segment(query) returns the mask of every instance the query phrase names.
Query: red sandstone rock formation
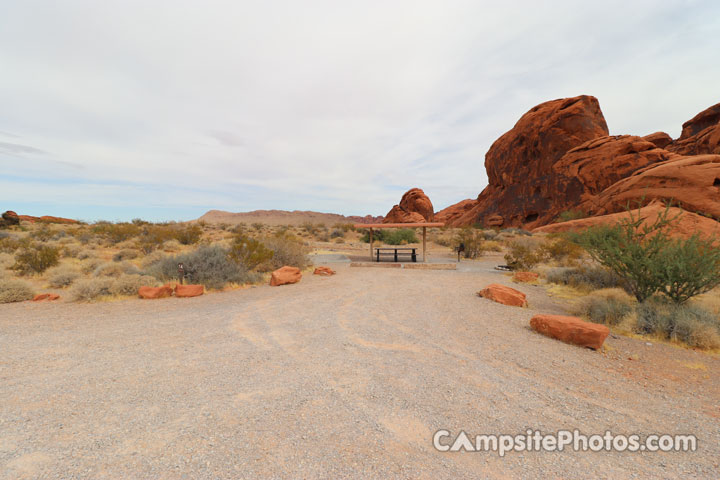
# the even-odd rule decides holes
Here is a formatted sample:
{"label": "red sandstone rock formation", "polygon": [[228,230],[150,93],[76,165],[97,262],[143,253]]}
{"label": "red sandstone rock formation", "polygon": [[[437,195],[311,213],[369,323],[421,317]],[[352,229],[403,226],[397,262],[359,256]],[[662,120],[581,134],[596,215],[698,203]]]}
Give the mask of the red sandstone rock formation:
{"label": "red sandstone rock formation", "polygon": [[665,147],[673,142],[673,140],[667,133],[663,132],[657,132],[650,134],[643,137],[642,138],[652,143],[659,148],[667,148]]}
{"label": "red sandstone rock formation", "polygon": [[270,285],[273,286],[277,286],[296,283],[300,281],[302,277],[302,273],[298,268],[289,266],[284,266],[272,272],[271,276]]}
{"label": "red sandstone rock formation", "polygon": [[684,155],[720,154],[720,102],[699,113],[690,120],[683,124],[681,136],[671,144],[666,147],[669,150]]}
{"label": "red sandstone rock formation", "polygon": [[533,329],[542,334],[566,342],[594,349],[599,349],[609,334],[609,330],[608,326],[583,321],[579,318],[575,317],[555,315],[536,315],[531,318],[530,324]]}
{"label": "red sandstone rock formation", "polygon": [[413,223],[432,222],[434,218],[434,211],[433,206],[430,200],[420,188],[413,188],[406,192],[403,196],[399,204],[394,206],[383,219],[382,223]]}
{"label": "red sandstone rock formation", "polygon": [[43,301],[54,301],[60,299],[60,295],[52,293],[45,293],[41,294],[38,294],[34,296],[33,300],[34,302]]}
{"label": "red sandstone rock formation", "polygon": [[170,297],[173,293],[173,287],[169,285],[164,285],[160,287],[150,287],[144,286],[139,288],[138,293],[139,297],[145,299],[156,299]]}
{"label": "red sandstone rock formation", "polygon": [[183,285],[179,284],[175,286],[174,293],[176,297],[185,298],[198,296],[203,295],[204,291],[204,285],[194,285],[192,284],[188,285]]}
{"label": "red sandstone rock formation", "polygon": [[526,296],[522,292],[506,286],[497,284],[491,284],[477,293],[478,295],[488,299],[505,305],[523,307],[527,306]]}
{"label": "red sandstone rock formation", "polygon": [[327,276],[335,275],[336,273],[334,270],[329,267],[325,266],[320,266],[316,268],[315,269],[313,273],[314,275]]}
{"label": "red sandstone rock formation", "polygon": [[539,278],[539,274],[532,272],[521,271],[519,272],[515,272],[513,276],[513,281],[522,283],[526,283],[535,282]]}

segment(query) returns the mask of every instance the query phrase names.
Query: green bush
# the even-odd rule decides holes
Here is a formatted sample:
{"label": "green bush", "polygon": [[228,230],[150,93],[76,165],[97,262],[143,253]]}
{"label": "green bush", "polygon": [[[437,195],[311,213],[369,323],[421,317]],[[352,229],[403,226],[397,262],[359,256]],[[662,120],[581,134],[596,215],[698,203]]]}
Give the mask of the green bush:
{"label": "green bush", "polygon": [[698,306],[691,304],[676,304],[658,299],[651,299],[638,305],[637,310],[637,320],[636,329],[638,333],[651,334],[656,334],[664,338],[679,341],[691,346],[706,349],[720,348],[720,324],[717,317],[710,312]]}
{"label": "green bush", "polygon": [[198,243],[202,235],[202,226],[198,224],[192,225],[187,225],[183,227],[176,228],[174,234],[175,239],[179,241],[183,245],[192,245]]}
{"label": "green bush", "polygon": [[571,238],[577,243],[585,248],[593,259],[615,272],[619,276],[624,279],[630,291],[640,303],[649,298],[662,288],[664,281],[662,273],[666,259],[665,252],[670,242],[666,229],[672,220],[668,218],[669,208],[659,215],[653,223],[646,222],[640,213],[635,214],[628,208],[628,219],[620,221],[617,225],[611,226],[604,225],[591,227],[582,232],[573,234]]}
{"label": "green bush", "polygon": [[58,264],[60,255],[60,250],[56,247],[33,244],[18,252],[15,258],[16,262],[11,268],[24,275],[26,274],[41,273],[49,268]]}
{"label": "green bush", "polygon": [[66,265],[62,265],[49,270],[47,274],[48,282],[53,288],[63,288],[70,285],[81,276],[81,272],[72,267]]}
{"label": "green bush", "polygon": [[234,239],[229,252],[229,257],[234,261],[242,265],[249,270],[254,270],[260,265],[269,261],[274,257],[274,252],[259,241],[243,235],[237,235]]}
{"label": "green bush", "polygon": [[627,299],[617,295],[592,296],[588,297],[582,301],[578,309],[578,313],[587,318],[594,323],[599,323],[609,325],[617,325],[633,311],[633,305]]}
{"label": "green bush", "polygon": [[95,300],[102,296],[110,295],[110,290],[114,282],[112,278],[105,277],[84,279],[77,282],[70,288],[70,298],[75,301],[88,301]]}
{"label": "green bush", "polygon": [[392,245],[401,245],[413,243],[418,243],[418,239],[414,229],[393,229],[386,233],[383,240],[385,244]]}
{"label": "green bush", "polygon": [[574,264],[582,258],[584,251],[578,244],[571,241],[564,237],[556,237],[548,240],[540,246],[544,257],[554,260],[562,264]]}
{"label": "green bush", "polygon": [[230,283],[236,283],[240,284],[251,283],[257,280],[257,276],[249,272],[246,267],[229,259],[229,251],[219,246],[201,246],[193,251],[174,256],[163,257],[147,267],[145,273],[163,281],[178,280],[178,264],[183,263],[188,281],[193,283],[202,284],[209,288],[219,289]]}
{"label": "green bush", "polygon": [[663,251],[662,260],[660,264],[660,276],[662,283],[661,291],[675,303],[680,304],[684,303],[693,297],[711,290],[720,284],[720,248],[716,247],[711,240],[703,240],[695,235],[686,240],[677,239],[670,242]]}
{"label": "green bush", "polygon": [[4,303],[19,302],[32,299],[34,295],[33,289],[30,285],[23,281],[10,279],[11,280],[4,280],[0,279],[0,303]]}

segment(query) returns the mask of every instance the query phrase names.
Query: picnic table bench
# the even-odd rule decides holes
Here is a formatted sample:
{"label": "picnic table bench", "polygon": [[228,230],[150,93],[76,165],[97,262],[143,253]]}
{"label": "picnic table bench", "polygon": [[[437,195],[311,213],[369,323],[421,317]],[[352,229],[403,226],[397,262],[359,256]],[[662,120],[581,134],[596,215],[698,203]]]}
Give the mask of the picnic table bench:
{"label": "picnic table bench", "polygon": [[410,255],[411,262],[417,262],[416,247],[376,247],[376,261],[379,262],[381,261],[381,256],[388,256],[393,255],[393,262],[398,262],[398,255]]}

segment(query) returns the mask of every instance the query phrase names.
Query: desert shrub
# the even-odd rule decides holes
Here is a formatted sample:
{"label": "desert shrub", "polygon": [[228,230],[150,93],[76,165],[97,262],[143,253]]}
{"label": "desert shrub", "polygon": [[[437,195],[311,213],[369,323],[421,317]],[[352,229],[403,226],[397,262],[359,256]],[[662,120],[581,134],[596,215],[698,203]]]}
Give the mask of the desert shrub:
{"label": "desert shrub", "polygon": [[331,231],[329,235],[331,239],[340,238],[344,238],[346,233],[346,231],[339,229],[336,228]]}
{"label": "desert shrub", "polygon": [[486,251],[499,252],[503,251],[502,250],[502,245],[498,242],[493,240],[489,240],[484,242],[483,246]]}
{"label": "desert shrub", "polygon": [[95,257],[95,253],[90,249],[83,249],[78,253],[77,258],[80,260],[84,260]]}
{"label": "desert shrub", "polygon": [[141,232],[141,226],[130,223],[123,223],[97,222],[92,228],[92,232],[103,237],[111,244],[116,244],[138,236]]}
{"label": "desert shrub", "polygon": [[112,263],[105,263],[100,265],[93,271],[93,275],[97,277],[119,277],[124,274],[135,274],[139,273],[139,269],[134,265],[128,262],[114,262]]}
{"label": "desert shrub", "polygon": [[46,242],[52,238],[56,234],[51,228],[44,224],[42,227],[34,231],[29,233],[29,236],[39,241]]}
{"label": "desert shrub", "polygon": [[60,255],[60,248],[44,245],[33,244],[22,249],[15,257],[15,263],[11,268],[17,271],[21,274],[26,274],[41,273],[49,268],[58,264]]}
{"label": "desert shrub", "polygon": [[242,265],[249,270],[253,270],[262,264],[270,261],[274,257],[274,252],[264,244],[259,241],[243,235],[237,235],[234,239],[229,251],[229,257],[234,261]]}
{"label": "desert shrub", "polygon": [[33,289],[28,283],[18,280],[13,279],[7,280],[0,279],[0,303],[5,303],[18,302],[32,299],[34,295]]}
{"label": "desert shrub", "polygon": [[[373,242],[377,241],[384,242],[385,237],[388,231],[383,229],[379,229],[377,230],[373,230]],[[365,243],[369,243],[369,229],[362,229],[364,230],[360,240]]]}
{"label": "desert shrub", "polygon": [[2,270],[11,267],[14,263],[14,256],[8,253],[0,252],[0,270]]}
{"label": "desert shrub", "polygon": [[262,240],[262,243],[273,252],[273,257],[268,261],[257,267],[261,271],[267,271],[274,270],[283,266],[292,266],[303,269],[310,265],[310,261],[307,255],[309,250],[301,241],[290,235],[277,235],[272,237],[268,237]]}
{"label": "desert shrub", "polygon": [[183,263],[188,280],[193,283],[202,284],[209,288],[221,288],[229,283],[250,283],[256,280],[256,276],[249,272],[245,266],[230,260],[228,250],[218,246],[210,246],[204,245],[193,251],[174,256],[165,256],[147,267],[145,273],[163,281],[178,279],[178,264]]}
{"label": "desert shrub", "polygon": [[514,270],[530,270],[547,258],[547,253],[541,248],[539,244],[528,239],[520,239],[510,243],[508,252],[504,257],[509,267]]}
{"label": "desert shrub", "polygon": [[476,258],[483,255],[485,251],[484,236],[482,231],[468,227],[465,227],[458,232],[453,241],[453,248],[456,249],[462,244],[464,248],[463,256],[466,258]]}
{"label": "desert shrub", "polygon": [[712,241],[700,239],[696,234],[688,239],[677,239],[670,241],[662,253],[660,265],[661,292],[677,304],[681,304],[693,297],[711,290],[720,284],[720,248],[716,247]]}
{"label": "desert shrub", "polygon": [[136,295],[140,286],[156,286],[158,282],[156,278],[150,276],[138,274],[124,274],[114,280],[109,289],[109,293],[116,295]]}
{"label": "desert shrub", "polygon": [[411,243],[418,243],[418,239],[414,229],[393,229],[384,235],[383,242],[389,245],[403,245]]}
{"label": "desert shrub", "polygon": [[512,227],[510,228],[506,228],[504,229],[499,232],[508,235],[513,235],[532,236],[532,233],[526,230],[519,228]]}
{"label": "desert shrub", "polygon": [[202,235],[203,230],[201,224],[194,224],[192,225],[186,225],[183,227],[178,227],[174,229],[174,238],[178,241],[183,245],[192,245],[198,243]]}
{"label": "desert shrub", "polygon": [[8,236],[0,239],[0,252],[9,253],[13,253],[22,248],[29,246],[32,242],[29,237],[23,238],[22,239],[15,236]]}
{"label": "desert shrub", "polygon": [[48,270],[47,276],[48,282],[52,287],[59,288],[63,288],[70,285],[81,276],[81,273],[75,268],[65,265],[61,265]]}
{"label": "desert shrub", "polygon": [[83,279],[76,282],[70,289],[70,298],[75,301],[89,301],[94,300],[102,296],[109,295],[113,283],[113,279],[108,277],[100,277],[98,278]]}
{"label": "desert shrub", "polygon": [[564,211],[559,214],[555,221],[557,223],[565,222],[578,219],[586,218],[588,215],[584,211],[580,210],[567,210],[569,211]]}
{"label": "desert shrub", "polygon": [[137,258],[139,255],[139,251],[132,249],[124,249],[112,256],[112,260],[116,262],[120,262]]}
{"label": "desert shrub", "polygon": [[545,277],[548,282],[553,283],[570,286],[578,289],[590,291],[608,288],[624,288],[624,284],[623,279],[609,269],[602,267],[582,267],[578,268],[558,267],[547,270]]}
{"label": "desert shrub", "polygon": [[70,243],[63,246],[61,252],[62,256],[66,258],[76,258],[82,253],[82,248],[78,244]]}
{"label": "desert shrub", "polygon": [[636,330],[640,333],[660,335],[662,338],[680,341],[694,347],[707,349],[720,348],[720,323],[715,315],[699,306],[692,304],[676,304],[658,299],[651,299],[638,305]]}
{"label": "desert shrub", "polygon": [[81,263],[80,267],[81,271],[85,274],[90,274],[95,271],[98,267],[104,263],[103,261],[97,258],[91,257],[86,259]]}
{"label": "desert shrub", "polygon": [[626,296],[615,292],[610,292],[600,295],[593,295],[585,298],[579,305],[576,312],[592,321],[591,322],[604,324],[612,326],[621,323],[633,310],[633,304]]}
{"label": "desert shrub", "polygon": [[346,233],[346,232],[351,231],[356,231],[356,229],[353,223],[338,223],[333,226],[337,230],[341,230]]}
{"label": "desert shrub", "polygon": [[259,232],[263,229],[264,226],[265,225],[259,222],[253,222],[251,225],[253,229]]}
{"label": "desert shrub", "polygon": [[497,238],[499,234],[498,230],[494,230],[490,229],[491,230],[484,230],[483,229],[482,234],[486,241],[487,240],[493,240]]}
{"label": "desert shrub", "polygon": [[560,263],[575,263],[582,258],[584,251],[582,247],[576,243],[572,242],[564,237],[559,237],[550,239],[541,245],[542,252],[546,258],[554,260]]}

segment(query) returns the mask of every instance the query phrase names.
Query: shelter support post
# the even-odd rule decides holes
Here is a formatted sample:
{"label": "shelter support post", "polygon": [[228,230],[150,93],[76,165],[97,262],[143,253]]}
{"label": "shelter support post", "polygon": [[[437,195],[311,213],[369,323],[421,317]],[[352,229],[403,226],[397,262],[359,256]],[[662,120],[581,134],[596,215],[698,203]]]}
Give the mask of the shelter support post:
{"label": "shelter support post", "polygon": [[423,227],[422,230],[423,251],[423,263],[427,262],[426,261],[426,227]]}

